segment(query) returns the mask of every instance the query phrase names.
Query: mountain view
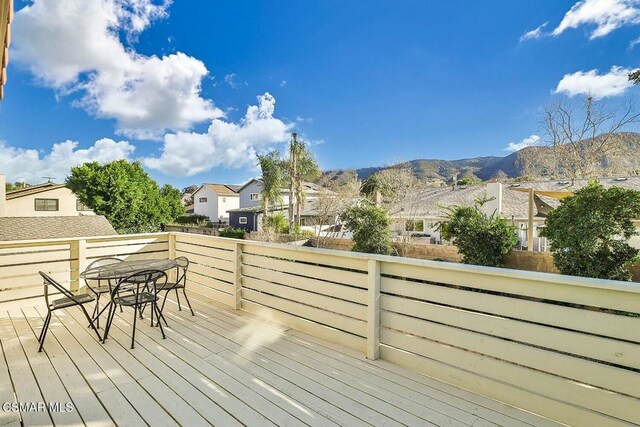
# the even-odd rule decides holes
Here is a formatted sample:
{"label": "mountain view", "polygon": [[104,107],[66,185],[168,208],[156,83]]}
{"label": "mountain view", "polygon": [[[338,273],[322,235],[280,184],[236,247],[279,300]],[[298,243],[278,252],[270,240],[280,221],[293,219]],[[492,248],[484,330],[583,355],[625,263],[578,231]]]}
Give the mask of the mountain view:
{"label": "mountain view", "polygon": [[[426,159],[418,159],[407,161],[398,165],[371,167],[356,169],[332,170],[326,171],[320,179],[321,182],[339,182],[354,174],[361,180],[379,171],[393,167],[410,167],[418,179],[435,185],[451,180],[456,173],[458,179],[467,178],[477,179],[485,181],[494,178],[542,178],[554,176],[553,167],[555,156],[551,146],[534,146],[524,148],[503,157],[495,156],[489,156],[452,160]],[[629,153],[640,152],[640,133],[628,132],[616,133],[618,148],[615,152],[604,157],[600,163],[601,175],[637,175],[640,171],[640,156],[630,156]]]}

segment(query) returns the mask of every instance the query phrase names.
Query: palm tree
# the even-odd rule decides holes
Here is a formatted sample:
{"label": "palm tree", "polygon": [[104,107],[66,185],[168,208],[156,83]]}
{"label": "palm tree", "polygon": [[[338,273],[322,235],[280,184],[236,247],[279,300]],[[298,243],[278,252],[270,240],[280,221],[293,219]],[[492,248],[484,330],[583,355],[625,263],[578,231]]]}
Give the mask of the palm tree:
{"label": "palm tree", "polygon": [[304,190],[304,181],[313,181],[319,177],[321,173],[320,169],[308,145],[302,143],[298,153],[297,162],[297,175],[295,185],[296,207],[296,223],[300,226],[301,209],[306,205],[306,193]]}
{"label": "palm tree", "polygon": [[283,161],[280,156],[279,152],[273,150],[264,155],[258,154],[257,159],[262,172],[262,181],[263,185],[261,194],[262,198],[263,218],[263,227],[267,228],[270,203],[277,203],[282,201],[281,191],[284,181]]}
{"label": "palm tree", "polygon": [[[294,223],[300,225],[300,213],[306,202],[306,194],[303,187],[304,181],[312,181],[320,175],[320,168],[315,160],[311,151],[305,142],[297,139],[297,134],[292,132],[292,138],[289,147],[288,171],[289,189],[289,233],[293,232]],[[294,215],[294,203],[295,205],[295,218]]]}

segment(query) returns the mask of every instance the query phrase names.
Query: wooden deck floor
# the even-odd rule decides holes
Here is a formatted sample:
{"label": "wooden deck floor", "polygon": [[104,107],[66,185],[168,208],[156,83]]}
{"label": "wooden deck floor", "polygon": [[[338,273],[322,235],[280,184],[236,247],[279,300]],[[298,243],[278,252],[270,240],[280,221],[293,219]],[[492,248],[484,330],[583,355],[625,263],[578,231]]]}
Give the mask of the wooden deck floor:
{"label": "wooden deck floor", "polygon": [[0,310],[0,402],[72,402],[73,410],[69,412],[49,410],[14,412],[0,408],[0,425],[136,425],[314,425],[421,425],[474,426],[493,425],[516,426],[553,424],[534,415],[433,380],[383,361],[368,361],[361,354],[305,335],[241,311],[236,312],[215,304],[193,299],[196,316],[192,317],[185,311],[179,312],[174,304],[167,304],[167,340],[162,340],[159,329],[150,327],[147,321],[138,323],[136,349],[130,350],[131,310],[118,315],[106,346],[98,342],[78,309],[60,311],[52,321],[44,352],[37,354],[37,339],[46,311],[42,306]]}

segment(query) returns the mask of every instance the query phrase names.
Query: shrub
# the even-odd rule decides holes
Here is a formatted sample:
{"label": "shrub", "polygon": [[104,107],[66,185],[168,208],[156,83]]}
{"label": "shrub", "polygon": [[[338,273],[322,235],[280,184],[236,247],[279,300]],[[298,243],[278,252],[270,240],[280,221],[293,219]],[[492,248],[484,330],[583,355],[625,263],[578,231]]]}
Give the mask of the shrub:
{"label": "shrub", "polygon": [[206,215],[185,215],[179,217],[175,219],[175,223],[184,225],[188,224],[201,225],[205,225],[210,221]]}
{"label": "shrub", "polygon": [[267,225],[270,230],[276,233],[280,233],[284,234],[289,232],[289,225],[287,219],[283,213],[278,213],[269,216],[267,220]]}
{"label": "shrub", "polygon": [[339,217],[344,224],[353,234],[354,245],[352,250],[356,252],[363,252],[367,253],[388,255],[392,253],[392,244],[390,228],[390,220],[388,212],[381,208],[366,203],[363,203],[346,208]]}
{"label": "shrub", "polygon": [[632,277],[629,267],[638,257],[639,251],[627,243],[629,238],[638,234],[631,219],[640,218],[640,192],[619,187],[604,189],[601,184],[592,181],[585,187],[575,192],[574,196],[562,199],[559,207],[549,213],[543,235],[550,239],[550,246],[555,264],[562,274],[617,280],[630,281]]}
{"label": "shrub", "polygon": [[221,237],[240,239],[245,239],[246,233],[246,231],[241,228],[227,227],[225,228],[220,230],[219,235]]}
{"label": "shrub", "polygon": [[458,251],[462,256],[462,263],[496,267],[503,267],[507,257],[517,242],[515,227],[509,225],[505,219],[495,214],[488,216],[479,210],[483,202],[477,202],[475,207],[461,206],[452,207],[449,212],[447,222],[442,225],[442,237],[450,241],[458,247]]}

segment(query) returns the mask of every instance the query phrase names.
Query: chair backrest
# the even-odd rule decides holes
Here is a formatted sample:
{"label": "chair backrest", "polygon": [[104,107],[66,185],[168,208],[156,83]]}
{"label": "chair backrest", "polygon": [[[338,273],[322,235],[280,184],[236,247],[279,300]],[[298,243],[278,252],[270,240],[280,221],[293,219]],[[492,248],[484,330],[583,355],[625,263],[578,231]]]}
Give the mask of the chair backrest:
{"label": "chair backrest", "polygon": [[78,302],[77,298],[68,290],[66,289],[60,284],[52,278],[47,274],[42,271],[38,271],[44,280],[44,294],[45,300],[47,305],[49,305],[49,297],[48,286],[52,286],[55,288],[65,296],[74,301]]}
{"label": "chair backrest", "polygon": [[183,256],[175,258],[177,264],[176,273],[176,284],[184,281],[186,286],[186,276],[190,262],[186,257]]}
{"label": "chair backrest", "polygon": [[90,270],[93,268],[99,267],[105,265],[111,264],[119,262],[123,262],[124,260],[118,258],[112,257],[105,257],[107,258],[103,258],[97,259],[91,262],[86,268],[86,270]]}
{"label": "chair backrest", "polygon": [[133,273],[119,280],[117,284],[113,288],[111,294],[112,298],[116,296],[121,290],[122,286],[127,286],[126,291],[133,291],[136,296],[136,302],[137,302],[139,294],[149,285],[153,286],[153,293],[158,294],[157,286],[166,284],[168,280],[168,276],[164,271],[151,269],[147,269]]}
{"label": "chair backrest", "polygon": [[[118,258],[110,257],[103,258],[97,259],[93,261],[86,267],[85,271],[89,271],[93,269],[107,265],[117,263],[125,261]],[[101,285],[101,279],[89,279],[85,278],[84,280],[87,286],[91,288],[93,284],[97,283],[97,287]],[[110,285],[111,283],[109,280],[108,282]]]}

